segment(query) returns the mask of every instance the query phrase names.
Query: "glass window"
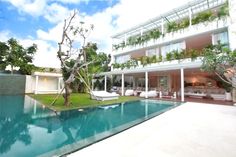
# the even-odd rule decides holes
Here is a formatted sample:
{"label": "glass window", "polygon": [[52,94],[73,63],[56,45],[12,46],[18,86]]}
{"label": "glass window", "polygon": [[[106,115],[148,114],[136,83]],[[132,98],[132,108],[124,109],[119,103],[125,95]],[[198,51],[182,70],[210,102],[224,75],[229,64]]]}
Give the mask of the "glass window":
{"label": "glass window", "polygon": [[124,55],[120,56],[116,56],[115,58],[115,62],[120,64],[123,63],[128,62],[126,61],[130,60],[130,55]]}
{"label": "glass window", "polygon": [[172,44],[166,45],[162,47],[161,48],[161,53],[164,58],[166,55],[166,53],[176,50],[181,51],[182,49],[186,49],[186,46],[185,41],[181,41],[183,42],[180,42]]}
{"label": "glass window", "polygon": [[228,44],[228,32],[222,32],[220,33],[214,34],[213,37],[213,45],[215,45],[220,41],[221,44]]}
{"label": "glass window", "polygon": [[162,90],[168,90],[169,84],[168,76],[160,76],[159,79],[159,89]]}

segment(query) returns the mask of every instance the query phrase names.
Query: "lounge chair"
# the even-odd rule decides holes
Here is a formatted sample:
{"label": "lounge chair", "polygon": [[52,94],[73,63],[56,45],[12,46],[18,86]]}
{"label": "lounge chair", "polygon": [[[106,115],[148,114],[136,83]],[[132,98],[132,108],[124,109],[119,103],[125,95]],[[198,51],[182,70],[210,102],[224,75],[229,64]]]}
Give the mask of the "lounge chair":
{"label": "lounge chair", "polygon": [[107,91],[92,91],[91,93],[91,97],[92,99],[104,101],[105,100],[111,100],[118,99],[119,98],[119,94],[106,92]]}
{"label": "lounge chair", "polygon": [[134,95],[134,90],[128,89],[127,91],[126,89],[125,96],[130,96]]}
{"label": "lounge chair", "polygon": [[211,97],[215,100],[224,100],[222,101],[226,100],[226,98],[225,94],[210,94]]}
{"label": "lounge chair", "polygon": [[[157,92],[155,91],[148,91],[147,96],[148,97],[157,97]],[[144,91],[142,92],[141,92],[139,96],[141,97],[145,97],[146,96],[146,92]]]}

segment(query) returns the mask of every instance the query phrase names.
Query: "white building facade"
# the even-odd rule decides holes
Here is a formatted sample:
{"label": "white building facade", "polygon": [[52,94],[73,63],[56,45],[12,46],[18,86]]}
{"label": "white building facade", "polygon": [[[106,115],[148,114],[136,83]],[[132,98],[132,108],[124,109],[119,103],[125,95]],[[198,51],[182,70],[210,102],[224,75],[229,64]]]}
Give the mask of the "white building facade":
{"label": "white building facade", "polygon": [[126,88],[141,88],[146,92],[152,89],[164,93],[176,92],[183,102],[186,95],[187,96],[207,97],[223,94],[223,91],[215,79],[213,75],[202,72],[200,69],[202,63],[201,58],[201,51],[206,47],[212,44],[214,45],[219,42],[227,44],[232,50],[236,49],[236,0],[196,0],[189,3],[141,24],[112,36],[113,41],[112,60],[113,65],[110,72],[101,73],[105,78],[116,75],[119,78],[117,83],[120,87],[121,95],[124,95]]}

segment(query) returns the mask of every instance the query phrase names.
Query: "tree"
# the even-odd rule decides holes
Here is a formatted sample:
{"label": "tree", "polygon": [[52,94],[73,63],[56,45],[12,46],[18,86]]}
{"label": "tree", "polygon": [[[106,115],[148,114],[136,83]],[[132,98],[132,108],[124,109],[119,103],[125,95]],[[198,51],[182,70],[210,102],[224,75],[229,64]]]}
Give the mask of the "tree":
{"label": "tree", "polygon": [[201,69],[204,71],[212,72],[217,75],[222,82],[221,84],[222,84],[225,89],[225,90],[229,92],[233,87],[233,102],[236,102],[236,50],[233,51],[229,49],[227,45],[223,44],[219,44],[221,43],[219,41],[218,45],[212,45],[208,47],[203,50],[203,63]]}
{"label": "tree", "polygon": [[223,82],[229,85],[234,88],[236,88],[236,50],[233,51],[229,49],[227,45],[218,43],[218,45],[212,45],[208,47],[203,50],[203,63],[201,69],[204,71],[212,72],[218,76]]}
{"label": "tree", "polygon": [[31,64],[33,60],[33,57],[35,53],[37,50],[37,45],[33,44],[33,45],[27,48],[25,48],[21,45],[20,45],[16,39],[10,38],[6,43],[4,42],[0,42],[0,68],[4,70],[5,70],[6,66],[10,65],[11,69],[11,74],[13,74],[13,68],[15,67],[19,67],[20,69],[19,71],[23,74],[30,74],[34,67],[35,66]]}
{"label": "tree", "polygon": [[[85,49],[86,44],[86,40],[90,33],[93,29],[94,25],[91,25],[87,27],[86,26],[84,22],[78,22],[76,21],[77,17],[77,13],[75,10],[72,15],[67,19],[64,20],[64,23],[62,33],[62,38],[60,42],[58,44],[58,49],[57,54],[59,59],[61,63],[61,67],[63,74],[64,85],[65,93],[63,94],[64,100],[64,105],[68,106],[71,102],[70,101],[70,95],[72,91],[71,88],[73,82],[75,81],[76,77],[81,77],[79,78],[83,80],[83,79],[80,74],[80,70],[85,67],[85,71],[87,74],[88,69],[88,65],[94,62],[94,60],[87,62],[87,55]],[[78,38],[83,41],[79,42]]]}
{"label": "tree", "polygon": [[90,42],[85,46],[85,50],[84,48],[87,57],[86,60],[88,62],[90,62],[94,60],[96,61],[92,63],[94,64],[90,64],[85,68],[81,68],[79,72],[80,76],[79,80],[80,79],[83,78],[82,80],[85,82],[81,82],[87,84],[87,86],[84,86],[84,92],[89,92],[89,91],[92,87],[92,80],[95,74],[99,73],[100,72],[108,71],[109,67],[108,64],[110,63],[111,59],[110,55],[108,55],[104,53],[100,52],[101,53],[97,53],[98,48],[96,43],[92,43]]}

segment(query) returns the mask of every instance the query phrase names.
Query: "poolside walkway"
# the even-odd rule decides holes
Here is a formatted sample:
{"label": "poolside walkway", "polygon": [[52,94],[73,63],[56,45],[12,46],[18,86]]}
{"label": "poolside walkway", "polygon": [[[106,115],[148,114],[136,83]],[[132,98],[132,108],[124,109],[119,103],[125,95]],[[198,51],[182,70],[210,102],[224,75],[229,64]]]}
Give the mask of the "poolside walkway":
{"label": "poolside walkway", "polygon": [[92,156],[113,157],[144,157],[142,156],[151,157],[225,157],[236,157],[236,106],[231,106],[215,105],[196,103],[189,102],[150,120],[125,131],[121,133],[76,152],[67,156],[71,157],[84,156],[88,157]]}

